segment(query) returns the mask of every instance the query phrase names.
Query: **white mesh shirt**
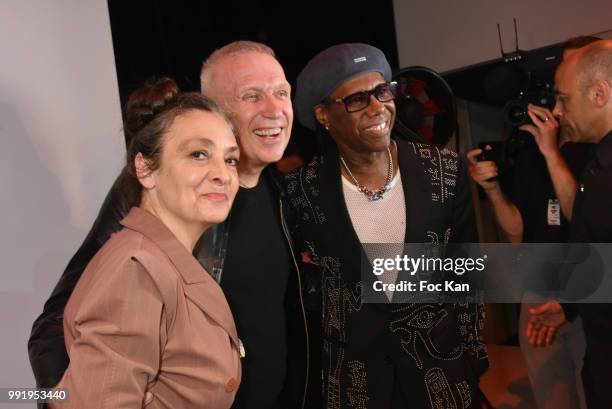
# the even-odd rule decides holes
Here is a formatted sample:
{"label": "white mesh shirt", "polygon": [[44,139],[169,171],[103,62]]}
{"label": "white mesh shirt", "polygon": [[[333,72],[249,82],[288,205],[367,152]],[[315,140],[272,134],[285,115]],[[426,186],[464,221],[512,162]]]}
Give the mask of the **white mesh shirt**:
{"label": "white mesh shirt", "polygon": [[[372,202],[342,175],[343,191],[344,198],[354,230],[362,244],[373,243],[384,243],[388,246],[379,246],[375,249],[371,247],[365,247],[366,253],[371,262],[374,258],[394,258],[403,254],[403,246],[406,228],[406,219],[405,200],[399,169],[390,184],[390,188],[381,199]],[[384,272],[380,278],[385,283],[395,283],[397,276],[397,270]],[[387,297],[391,300],[391,293],[387,291]]]}

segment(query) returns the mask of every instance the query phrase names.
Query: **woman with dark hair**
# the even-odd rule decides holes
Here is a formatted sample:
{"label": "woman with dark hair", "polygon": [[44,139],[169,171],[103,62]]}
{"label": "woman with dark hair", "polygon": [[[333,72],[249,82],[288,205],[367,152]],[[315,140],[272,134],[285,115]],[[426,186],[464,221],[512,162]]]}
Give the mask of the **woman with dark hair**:
{"label": "woman with dark hair", "polygon": [[[383,53],[376,48],[365,44],[341,44],[329,48],[312,58],[298,77],[294,108],[302,125],[318,133],[325,145],[320,158],[286,176],[287,194],[295,214],[295,229],[304,245],[303,261],[319,268],[322,298],[322,354],[323,407],[328,408],[393,409],[408,408],[431,409],[456,409],[479,408],[478,379],[489,363],[480,335],[483,315],[482,304],[427,301],[403,297],[387,292],[372,294],[374,257],[391,260],[404,255],[404,243],[439,245],[476,242],[476,235],[469,189],[462,162],[456,153],[424,144],[390,139],[396,113],[394,101],[395,85],[391,80],[391,69]],[[395,284],[400,276],[398,267],[380,276],[383,283]]]}
{"label": "woman with dark hair", "polygon": [[168,103],[175,99],[180,90],[175,80],[167,77],[151,77],[145,81],[141,87],[133,91],[129,96],[125,106],[125,116],[124,129],[126,144],[129,148],[132,139],[153,117],[165,108]]}
{"label": "woman with dark hair", "polygon": [[125,194],[131,194],[134,206],[122,221],[123,229],[111,237],[92,259],[77,284],[64,311],[64,332],[70,363],[57,387],[68,390],[68,401],[52,407],[101,408],[230,408],[241,377],[241,346],[230,309],[220,287],[191,254],[204,231],[227,218],[238,187],[237,170],[239,152],[231,123],[213,102],[197,93],[180,94],[173,80],[161,79],[148,83],[134,93],[128,102],[126,131],[131,138],[122,182]]}

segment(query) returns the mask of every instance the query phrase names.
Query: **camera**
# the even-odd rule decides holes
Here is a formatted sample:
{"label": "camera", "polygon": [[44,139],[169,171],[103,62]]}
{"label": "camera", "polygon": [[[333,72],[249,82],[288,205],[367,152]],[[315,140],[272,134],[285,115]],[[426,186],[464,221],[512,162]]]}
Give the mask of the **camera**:
{"label": "camera", "polygon": [[504,116],[509,125],[517,128],[525,124],[534,124],[528,114],[528,105],[531,104],[543,107],[552,110],[555,104],[555,97],[553,87],[551,83],[546,81],[536,81],[528,86],[526,90],[520,92],[517,98],[507,102],[504,107]]}
{"label": "camera", "polygon": [[[477,161],[491,161],[495,162],[499,167],[503,160],[502,154],[503,150],[503,142],[494,141],[494,142],[480,142],[478,146],[483,152],[476,157]],[[485,149],[488,145],[491,149]]]}
{"label": "camera", "polygon": [[[498,169],[498,172],[503,172],[506,166],[505,149],[505,142],[501,141],[490,141],[488,142],[482,142],[477,146],[483,151],[476,158],[477,161],[491,161],[495,163]],[[498,180],[497,176],[487,180],[492,181]],[[490,149],[486,149],[487,145]]]}

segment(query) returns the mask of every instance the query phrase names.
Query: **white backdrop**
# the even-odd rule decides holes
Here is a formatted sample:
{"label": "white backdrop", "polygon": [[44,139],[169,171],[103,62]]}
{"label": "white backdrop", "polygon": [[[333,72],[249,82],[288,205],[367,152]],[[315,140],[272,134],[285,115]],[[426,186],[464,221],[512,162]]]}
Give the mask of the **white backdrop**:
{"label": "white backdrop", "polygon": [[415,65],[422,65],[442,72],[501,57],[496,24],[500,23],[503,45],[507,53],[515,50],[513,17],[517,17],[519,47],[525,51],[561,42],[572,36],[594,34],[612,30],[612,2],[608,0],[543,0],[536,2],[529,0],[433,0],[426,1],[393,0],[400,67]]}
{"label": "white backdrop", "polygon": [[[90,226],[107,191],[121,168],[124,152],[120,106],[107,5],[105,0],[1,0],[0,8],[0,176],[2,225],[0,229],[0,259],[2,263],[0,293],[0,387],[34,387],[34,381],[27,355],[27,341],[32,323],[71,256],[80,244]],[[0,407],[26,408],[34,405],[0,403]]]}

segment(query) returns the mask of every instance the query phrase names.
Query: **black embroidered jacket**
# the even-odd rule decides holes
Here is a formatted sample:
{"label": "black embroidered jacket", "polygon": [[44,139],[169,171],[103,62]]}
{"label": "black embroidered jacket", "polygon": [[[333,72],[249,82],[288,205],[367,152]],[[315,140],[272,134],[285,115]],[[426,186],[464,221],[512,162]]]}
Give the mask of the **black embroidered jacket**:
{"label": "black embroidered jacket", "polygon": [[[362,291],[361,262],[364,250],[353,228],[343,196],[338,151],[334,146],[321,158],[287,175],[285,179],[289,206],[293,213],[296,246],[303,246],[302,262],[317,266],[312,273],[318,275],[322,316],[322,375],[323,407],[330,409],[350,408],[365,409],[389,408],[403,401],[409,408],[430,409],[462,409],[476,407],[478,378],[488,368],[488,358],[480,336],[484,317],[484,305],[473,303],[436,304],[414,303],[390,304],[369,304],[361,302]],[[429,145],[397,140],[397,146],[406,212],[405,243],[477,242],[470,190],[461,160],[455,152],[441,150]]]}

